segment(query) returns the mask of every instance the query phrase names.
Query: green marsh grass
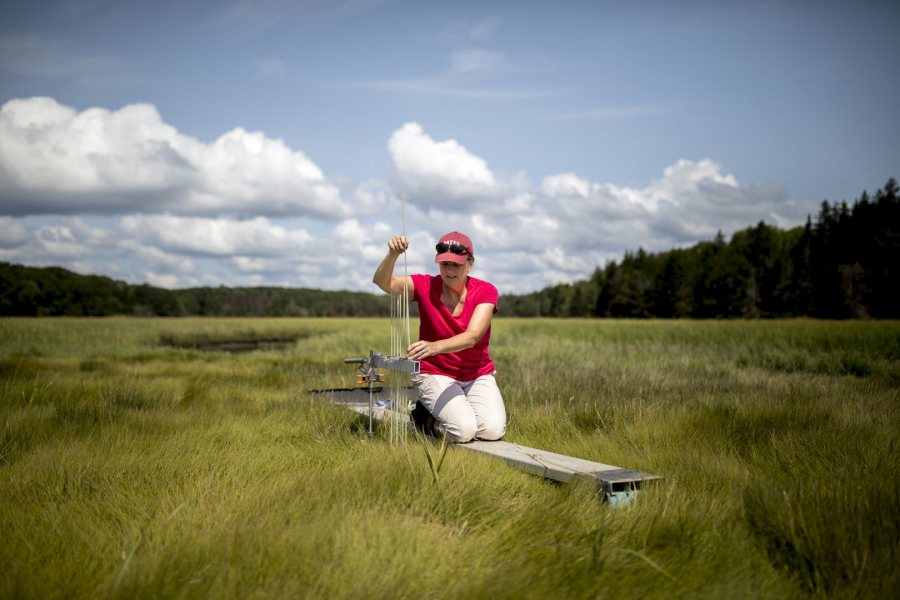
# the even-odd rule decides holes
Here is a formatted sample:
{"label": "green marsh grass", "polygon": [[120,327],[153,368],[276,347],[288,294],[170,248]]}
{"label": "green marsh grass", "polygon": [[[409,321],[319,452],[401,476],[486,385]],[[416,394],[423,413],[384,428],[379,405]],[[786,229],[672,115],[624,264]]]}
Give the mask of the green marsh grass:
{"label": "green marsh grass", "polygon": [[[664,476],[627,508],[610,508],[588,484],[560,485],[526,475],[485,457],[454,451],[412,436],[405,446],[391,446],[381,430],[369,441],[364,419],[313,397],[308,390],[352,385],[355,371],[341,359],[385,349],[388,321],[375,319],[0,319],[0,565],[0,597],[47,598],[206,597],[391,598],[435,597],[552,598],[638,597],[716,598],[897,597],[900,555],[900,322],[496,320],[492,346],[510,419],[507,440]],[[281,349],[226,354],[197,341],[293,339]]]}

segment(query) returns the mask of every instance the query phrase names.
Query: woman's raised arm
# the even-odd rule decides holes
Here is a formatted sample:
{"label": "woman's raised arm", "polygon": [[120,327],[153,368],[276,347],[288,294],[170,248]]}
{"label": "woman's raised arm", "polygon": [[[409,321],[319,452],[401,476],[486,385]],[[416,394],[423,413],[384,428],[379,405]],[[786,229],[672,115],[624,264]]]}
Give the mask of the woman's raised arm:
{"label": "woman's raised arm", "polygon": [[397,235],[388,240],[388,252],[377,268],[373,276],[373,282],[381,289],[387,293],[396,296],[404,293],[404,289],[408,291],[410,301],[414,295],[414,286],[410,277],[397,276],[393,275],[394,268],[397,258],[407,250],[410,245],[404,235]]}

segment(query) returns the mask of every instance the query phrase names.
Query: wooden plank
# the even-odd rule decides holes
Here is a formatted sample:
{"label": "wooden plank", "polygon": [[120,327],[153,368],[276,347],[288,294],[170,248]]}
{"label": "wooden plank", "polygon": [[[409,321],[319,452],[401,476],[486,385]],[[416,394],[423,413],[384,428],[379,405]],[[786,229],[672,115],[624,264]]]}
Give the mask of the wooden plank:
{"label": "wooden plank", "polygon": [[[660,476],[529,447],[505,441],[484,441],[476,440],[465,444],[453,444],[454,447],[499,459],[512,466],[528,473],[564,483],[569,483],[578,479],[593,480],[601,492],[613,503],[627,503],[645,482],[660,479]],[[366,388],[333,390],[318,390],[314,392],[365,417],[369,417],[369,394]],[[394,402],[387,389],[375,389],[373,393],[373,418],[380,421],[392,418],[407,420],[409,428],[414,429],[406,413],[391,410]],[[408,401],[402,397],[401,402]]]}
{"label": "wooden plank", "polygon": [[625,491],[627,487],[639,488],[642,482],[660,478],[655,475],[627,469],[529,447],[501,440],[492,442],[476,440],[470,443],[457,445],[460,449],[470,450],[497,458],[527,472],[547,478],[566,483],[581,478],[596,479],[612,491]]}
{"label": "wooden plank", "polygon": [[[336,389],[314,390],[311,392],[313,395],[323,397],[333,403],[341,405],[350,404],[363,404],[368,405],[369,397],[369,390],[366,388],[340,388]],[[393,401],[390,388],[374,388],[372,396],[375,406],[385,406],[389,401]],[[406,397],[399,400],[408,400],[409,388],[405,388],[402,391]]]}

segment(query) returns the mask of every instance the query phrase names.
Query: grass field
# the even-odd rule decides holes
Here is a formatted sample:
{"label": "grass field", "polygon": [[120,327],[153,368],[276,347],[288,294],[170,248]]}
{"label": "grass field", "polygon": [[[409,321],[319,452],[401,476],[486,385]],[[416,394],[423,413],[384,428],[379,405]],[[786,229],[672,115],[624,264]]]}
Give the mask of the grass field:
{"label": "grass field", "polygon": [[[900,322],[495,320],[492,348],[510,419],[509,441],[664,476],[627,508],[608,507],[586,484],[560,485],[527,475],[485,457],[450,450],[435,482],[425,455],[435,448],[417,438],[395,447],[381,435],[369,441],[360,417],[311,397],[309,389],[351,386],[355,373],[341,359],[387,348],[387,320],[237,319],[0,319],[0,597],[473,598],[708,598],[899,597],[900,588]],[[223,353],[227,344],[266,342],[255,352]]]}

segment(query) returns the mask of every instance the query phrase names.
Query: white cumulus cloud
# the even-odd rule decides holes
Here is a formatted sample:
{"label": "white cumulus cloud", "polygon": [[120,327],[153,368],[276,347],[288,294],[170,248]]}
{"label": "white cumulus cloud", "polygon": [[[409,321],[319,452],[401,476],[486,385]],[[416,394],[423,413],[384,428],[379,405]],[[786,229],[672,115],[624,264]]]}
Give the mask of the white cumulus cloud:
{"label": "white cumulus cloud", "polygon": [[184,134],[163,121],[153,104],[134,104],[112,111],[96,107],[79,112],[52,99],[40,97],[10,100],[0,108],[0,215],[164,212],[185,214],[308,215],[331,220],[350,215],[349,205],[342,200],[338,187],[327,179],[319,167],[302,152],[290,148],[281,140],[269,138],[264,133],[235,128],[208,145]]}
{"label": "white cumulus cloud", "polygon": [[191,255],[224,256],[240,255],[249,256],[275,256],[307,251],[312,245],[312,237],[303,230],[290,230],[272,223],[265,216],[246,220],[237,220],[221,218],[214,219],[165,215],[133,215],[121,218],[121,225],[124,232],[145,244]]}
{"label": "white cumulus cloud", "polygon": [[470,204],[478,200],[493,197],[501,191],[493,174],[486,162],[453,139],[437,141],[427,134],[418,123],[408,122],[393,133],[389,141],[388,146],[399,184],[414,193],[422,204],[439,206],[449,199],[455,199]]}

